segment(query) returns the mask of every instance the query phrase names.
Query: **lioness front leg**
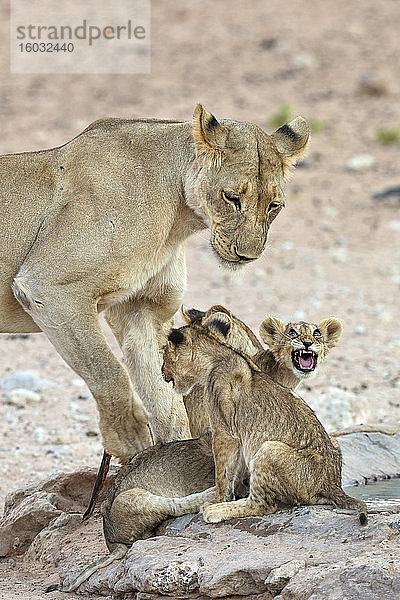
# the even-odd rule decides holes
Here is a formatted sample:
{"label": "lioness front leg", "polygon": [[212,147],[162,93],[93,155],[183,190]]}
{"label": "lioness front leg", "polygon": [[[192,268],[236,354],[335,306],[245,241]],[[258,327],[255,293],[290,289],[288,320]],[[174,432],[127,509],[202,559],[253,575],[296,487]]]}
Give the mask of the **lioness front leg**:
{"label": "lioness front leg", "polygon": [[[191,437],[188,418],[182,397],[173,391],[172,386],[164,381],[161,371],[162,361],[162,349],[167,339],[167,330],[171,329],[173,316],[181,305],[183,290],[181,278],[184,278],[184,266],[183,253],[166,265],[162,271],[151,280],[145,292],[150,293],[154,287],[157,291],[156,300],[148,297],[133,298],[106,308],[106,318],[123,351],[124,359],[132,379],[133,384],[150,415],[152,431],[156,442],[165,442],[181,439],[187,439]],[[179,275],[182,269],[183,274]]]}
{"label": "lioness front leg", "polygon": [[68,295],[63,287],[46,289],[46,295],[40,295],[32,291],[33,286],[27,279],[17,277],[14,282],[13,290],[16,297],[53,344],[58,352],[72,369],[85,380],[96,401],[99,414],[99,425],[105,450],[116,457],[122,462],[128,461],[133,454],[151,445],[152,440],[148,424],[148,414],[139,398],[132,388],[128,373],[112,352],[101,329],[95,304],[91,298],[83,298],[81,290],[68,289]]}

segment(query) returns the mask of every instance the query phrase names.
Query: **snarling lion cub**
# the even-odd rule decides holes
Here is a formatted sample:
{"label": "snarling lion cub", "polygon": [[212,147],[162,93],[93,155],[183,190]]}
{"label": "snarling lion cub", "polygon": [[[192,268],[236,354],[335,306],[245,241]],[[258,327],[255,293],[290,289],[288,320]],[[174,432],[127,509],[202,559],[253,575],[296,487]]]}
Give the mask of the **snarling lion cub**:
{"label": "snarling lion cub", "polygon": [[[44,332],[66,362],[85,380],[97,403],[100,429],[105,450],[125,463],[137,451],[153,444],[148,422],[151,413],[151,427],[156,441],[164,441],[189,437],[189,427],[183,402],[161,378],[161,347],[165,341],[165,328],[181,304],[186,279],[184,249],[185,240],[196,231],[209,227],[212,247],[223,266],[237,268],[260,257],[265,248],[269,227],[284,206],[283,185],[292,167],[305,151],[309,136],[309,128],[304,118],[298,117],[269,136],[254,124],[229,120],[219,121],[202,106],[197,105],[192,122],[156,120],[104,119],[95,122],[66,144],[49,150],[0,156],[0,205],[2,228],[0,255],[0,332]],[[112,352],[101,329],[98,314],[104,312],[125,355],[126,369]],[[133,389],[127,369],[135,382]]]}
{"label": "snarling lion cub", "polygon": [[[182,314],[187,324],[201,324],[203,319],[208,317],[215,312],[224,313],[231,318],[232,326],[228,332],[225,340],[226,344],[248,355],[265,372],[277,382],[294,390],[303,380],[314,376],[330,350],[338,343],[342,333],[342,326],[339,320],[332,317],[321,321],[319,325],[303,321],[285,323],[277,317],[267,316],[260,325],[259,330],[261,338],[270,348],[264,349],[254,333],[241,321],[236,317],[232,316],[229,310],[222,306],[216,305],[207,312],[182,307]],[[193,437],[200,436],[208,426],[208,414],[203,399],[203,387],[197,383],[190,392],[183,398],[188,415],[191,432]]]}
{"label": "snarling lion cub", "polygon": [[[334,444],[313,412],[304,401],[287,388],[278,384],[261,370],[250,358],[224,344],[232,320],[222,312],[218,320],[213,314],[200,325],[193,325],[171,330],[164,355],[163,374],[167,381],[172,381],[175,389],[185,395],[196,383],[204,386],[212,434],[212,443],[215,466],[217,503],[207,506],[202,513],[206,522],[216,522],[236,517],[271,514],[276,511],[278,501],[288,505],[331,503],[339,507],[357,510],[361,524],[366,522],[366,503],[347,496],[341,488],[341,453],[338,445]],[[250,489],[248,497],[233,501],[235,476],[242,456],[250,472]]]}
{"label": "snarling lion cub", "polygon": [[324,361],[329,350],[337,344],[342,334],[342,326],[339,320],[332,317],[321,321],[319,325],[303,321],[285,323],[279,318],[269,316],[264,319],[259,328],[259,332],[262,339],[270,348],[257,354],[253,359],[260,368],[281,384],[294,389],[304,380],[315,375],[320,364]]}

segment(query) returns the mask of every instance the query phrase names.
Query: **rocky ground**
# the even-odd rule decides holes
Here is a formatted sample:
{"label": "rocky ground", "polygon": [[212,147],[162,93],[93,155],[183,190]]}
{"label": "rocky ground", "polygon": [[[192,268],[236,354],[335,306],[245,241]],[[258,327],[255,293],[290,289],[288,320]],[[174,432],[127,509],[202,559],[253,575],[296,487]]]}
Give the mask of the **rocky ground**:
{"label": "rocky ground", "polygon": [[[100,596],[141,600],[160,600],[164,596],[199,599],[242,597],[263,600],[315,600],[330,599],[397,600],[400,589],[400,581],[398,537],[400,530],[400,499],[368,502],[368,524],[361,526],[354,513],[327,507],[301,507],[260,518],[235,519],[216,525],[206,525],[200,515],[186,515],[160,525],[155,538],[135,542],[124,558],[96,572],[75,593],[93,598]],[[7,496],[5,517],[0,524],[0,556],[5,557],[0,570],[14,569],[16,598],[23,597],[27,591],[34,590],[35,598],[44,598],[46,586],[60,580],[68,586],[88,564],[107,552],[101,534],[101,521],[98,508],[91,520],[82,523],[81,514],[87,504],[96,474],[95,469],[82,469],[71,473],[55,475],[38,485],[27,486]],[[400,469],[400,425],[387,433],[358,433],[338,435],[343,455],[343,484],[362,483],[373,478],[397,475]],[[9,581],[0,581],[0,592],[9,589]],[[61,595],[57,590],[46,597],[56,598]],[[110,472],[106,487],[114,476]]]}
{"label": "rocky ground", "polygon": [[[188,284],[184,303],[202,308],[223,302],[255,330],[267,312],[285,319],[292,316],[317,321],[333,314],[343,321],[345,334],[321,373],[302,392],[329,428],[370,421],[400,420],[400,387],[398,317],[398,297],[400,282],[400,176],[400,144],[379,133],[382,128],[400,128],[400,85],[398,77],[400,7],[395,0],[333,1],[316,4],[255,0],[250,3],[195,1],[164,3],[152,1],[152,73],[148,75],[75,76],[71,75],[10,75],[7,45],[3,43],[0,60],[0,82],[1,152],[34,150],[63,143],[92,121],[104,115],[167,117],[189,119],[198,100],[218,116],[253,121],[272,132],[275,112],[301,114],[313,120],[314,133],[308,157],[287,186],[287,205],[273,225],[266,256],[246,268],[240,279],[232,281],[211,256],[206,231],[188,242]],[[84,464],[97,465],[101,455],[95,407],[86,388],[60,358],[42,334],[23,337],[3,335],[0,341],[2,401],[0,424],[0,500],[13,488],[63,470],[68,472]],[[9,566],[3,564],[6,581],[10,582],[7,598],[34,598],[34,583],[44,577],[40,566],[29,589],[18,593],[18,582],[36,571],[35,561],[9,577]],[[36,393],[12,393],[4,379],[18,371],[25,373],[23,388]],[[0,3],[2,39],[8,40],[8,3]],[[33,370],[35,376],[29,385],[25,375]]]}

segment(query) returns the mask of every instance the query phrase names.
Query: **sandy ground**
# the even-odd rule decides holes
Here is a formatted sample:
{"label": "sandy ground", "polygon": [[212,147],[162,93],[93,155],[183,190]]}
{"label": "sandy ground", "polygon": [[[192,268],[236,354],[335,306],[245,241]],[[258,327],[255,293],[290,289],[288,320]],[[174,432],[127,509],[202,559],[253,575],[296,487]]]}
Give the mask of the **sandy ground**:
{"label": "sandy ground", "polygon": [[[372,421],[400,419],[398,296],[400,281],[400,198],[375,200],[373,194],[400,185],[400,145],[380,145],[375,136],[380,127],[400,126],[399,39],[400,7],[396,0],[328,1],[323,3],[285,2],[257,0],[237,3],[204,1],[152,2],[152,71],[150,75],[9,75],[7,2],[1,1],[2,40],[0,82],[1,152],[34,150],[63,143],[100,116],[146,116],[190,119],[195,104],[201,100],[216,116],[253,121],[270,131],[269,119],[283,103],[292,103],[295,113],[324,122],[323,130],[314,134],[308,157],[287,187],[287,205],[272,226],[267,253],[232,282],[210,253],[206,231],[187,243],[188,281],[185,304],[207,309],[213,303],[224,303],[255,330],[267,312],[285,319],[292,316],[316,321],[334,314],[344,323],[344,336],[323,370],[304,392],[305,398],[316,395],[331,385],[353,392],[369,403]],[[83,464],[98,464],[101,453],[94,402],[76,375],[68,368],[43,335],[31,335],[25,339],[5,335],[0,338],[1,359],[0,378],[19,370],[32,370],[52,384],[42,387],[40,401],[16,406],[4,400],[0,410],[0,501],[9,490],[61,470],[71,470]],[[18,564],[3,563],[7,590],[0,593],[1,598],[39,598],[36,585],[45,581],[44,569],[31,564],[32,577],[17,572]],[[360,86],[360,79],[368,72],[377,72],[386,91],[380,95],[368,95]],[[376,162],[364,171],[347,171],[346,160],[357,154],[370,153]]]}

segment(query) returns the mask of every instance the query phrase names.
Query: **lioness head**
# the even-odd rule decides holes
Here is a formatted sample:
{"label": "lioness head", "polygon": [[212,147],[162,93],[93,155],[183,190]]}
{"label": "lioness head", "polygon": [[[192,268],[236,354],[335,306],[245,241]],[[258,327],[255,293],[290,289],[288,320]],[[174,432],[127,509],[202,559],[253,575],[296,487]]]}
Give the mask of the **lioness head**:
{"label": "lioness head", "polygon": [[201,105],[196,106],[193,121],[193,136],[196,158],[189,178],[184,185],[187,204],[198,214],[211,230],[211,244],[224,266],[237,267],[259,258],[265,248],[269,227],[284,206],[283,185],[291,169],[306,150],[309,137],[309,127],[304,118],[298,117],[281,127],[270,136],[255,124],[225,120],[219,121]]}
{"label": "lioness head", "polygon": [[291,370],[297,378],[307,378],[315,374],[317,367],[322,363],[330,349],[336,345],[342,335],[342,326],[339,320],[335,318],[329,318],[322,321],[318,325],[303,321],[285,323],[278,318],[267,316],[259,327],[259,332],[262,339],[269,347],[277,363]]}

